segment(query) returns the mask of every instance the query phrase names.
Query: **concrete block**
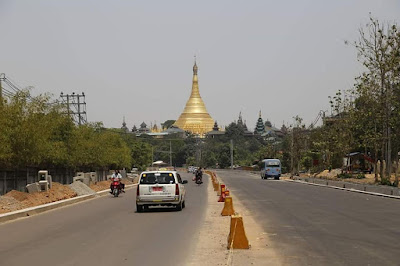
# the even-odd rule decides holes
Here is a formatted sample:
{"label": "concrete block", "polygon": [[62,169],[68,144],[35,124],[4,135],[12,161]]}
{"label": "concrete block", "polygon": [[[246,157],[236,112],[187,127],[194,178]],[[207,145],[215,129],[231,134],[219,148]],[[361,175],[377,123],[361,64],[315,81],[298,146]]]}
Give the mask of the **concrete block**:
{"label": "concrete block", "polygon": [[49,175],[47,176],[47,180],[49,184],[49,189],[53,188],[52,187],[52,177],[53,176]]}
{"label": "concrete block", "polygon": [[39,192],[40,190],[39,183],[33,183],[29,184],[26,186],[28,193],[32,193]]}
{"label": "concrete block", "polygon": [[86,186],[90,186],[91,180],[90,181],[90,176],[86,176],[83,178],[83,182]]}
{"label": "concrete block", "polygon": [[91,182],[94,183],[98,181],[98,177],[97,172],[90,172],[90,174]]}
{"label": "concrete block", "polygon": [[124,168],[124,170],[121,170],[120,173],[122,177],[122,178],[126,178],[127,176],[127,172]]}
{"label": "concrete block", "polygon": [[76,176],[79,176],[84,177],[84,172],[78,172],[77,171]]}
{"label": "concrete block", "polygon": [[40,180],[39,183],[39,187],[40,191],[48,191],[48,187],[49,185],[47,180]]}
{"label": "concrete block", "polygon": [[78,181],[83,182],[83,176],[76,176],[74,177],[73,178],[73,182],[77,182]]}
{"label": "concrete block", "polygon": [[76,192],[78,196],[94,194],[97,193],[89,187],[83,183],[79,181],[78,181],[69,185],[70,188]]}

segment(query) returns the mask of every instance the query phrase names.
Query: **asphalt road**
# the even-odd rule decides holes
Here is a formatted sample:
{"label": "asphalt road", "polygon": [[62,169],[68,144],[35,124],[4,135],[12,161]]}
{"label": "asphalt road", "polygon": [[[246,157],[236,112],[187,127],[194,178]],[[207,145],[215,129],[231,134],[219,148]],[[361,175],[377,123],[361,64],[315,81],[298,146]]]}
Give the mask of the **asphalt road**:
{"label": "asphalt road", "polygon": [[207,202],[207,184],[208,180],[204,177],[204,184],[200,186],[195,185],[189,174],[181,173],[183,179],[188,179],[186,203],[186,208],[179,212],[174,210],[158,209],[143,213],[136,213],[135,203],[136,189],[131,189],[117,198],[106,196],[23,219],[0,225],[0,265],[131,265],[185,265],[185,261],[193,254],[193,247],[196,240],[192,238],[200,226],[204,216]]}
{"label": "asphalt road", "polygon": [[243,204],[260,224],[268,235],[272,245],[282,257],[285,265],[400,265],[399,249],[400,245],[400,200],[301,184],[284,181],[262,180],[259,176],[245,172],[217,171],[218,175],[232,192]]}

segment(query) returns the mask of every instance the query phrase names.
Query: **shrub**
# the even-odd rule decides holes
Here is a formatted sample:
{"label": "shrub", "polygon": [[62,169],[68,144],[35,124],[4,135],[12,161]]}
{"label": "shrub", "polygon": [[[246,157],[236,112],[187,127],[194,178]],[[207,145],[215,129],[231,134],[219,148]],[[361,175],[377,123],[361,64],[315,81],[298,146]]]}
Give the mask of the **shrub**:
{"label": "shrub", "polygon": [[352,178],[352,175],[348,173],[341,173],[337,175],[338,178],[345,179]]}
{"label": "shrub", "polygon": [[389,179],[384,178],[378,183],[381,185],[392,186],[392,184]]}
{"label": "shrub", "polygon": [[365,179],[365,174],[363,173],[358,173],[356,177],[354,178],[359,179]]}

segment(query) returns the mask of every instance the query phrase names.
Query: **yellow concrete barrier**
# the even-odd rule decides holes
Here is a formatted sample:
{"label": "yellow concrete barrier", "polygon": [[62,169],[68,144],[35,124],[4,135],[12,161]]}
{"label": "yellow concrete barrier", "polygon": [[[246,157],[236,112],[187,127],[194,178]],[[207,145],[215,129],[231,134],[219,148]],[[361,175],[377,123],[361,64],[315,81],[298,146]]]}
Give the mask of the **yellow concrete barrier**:
{"label": "yellow concrete barrier", "polygon": [[233,206],[233,201],[232,197],[227,197],[225,198],[224,207],[221,213],[222,216],[229,216],[234,215],[235,212]]}
{"label": "yellow concrete barrier", "polygon": [[245,233],[242,216],[238,215],[232,215],[231,217],[230,232],[228,238],[228,242],[227,249],[248,249],[251,247],[250,246],[249,242]]}
{"label": "yellow concrete barrier", "polygon": [[220,184],[218,185],[217,196],[220,196],[221,194],[222,189],[222,185]]}
{"label": "yellow concrete barrier", "polygon": [[219,183],[215,182],[217,183],[214,183],[214,191],[218,191],[219,187]]}

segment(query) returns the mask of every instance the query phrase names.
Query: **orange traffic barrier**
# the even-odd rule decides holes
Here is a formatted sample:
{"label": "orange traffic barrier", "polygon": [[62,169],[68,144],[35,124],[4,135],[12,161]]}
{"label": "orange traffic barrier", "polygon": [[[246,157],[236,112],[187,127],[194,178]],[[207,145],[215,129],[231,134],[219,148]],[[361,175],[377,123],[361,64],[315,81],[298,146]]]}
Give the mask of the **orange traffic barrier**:
{"label": "orange traffic barrier", "polygon": [[220,197],[218,201],[219,202],[224,202],[225,200],[225,185],[223,184],[221,184],[221,192]]}
{"label": "orange traffic barrier", "polygon": [[227,248],[230,249],[249,249],[250,245],[245,232],[242,216],[238,215],[232,215],[231,218],[230,228],[230,232],[228,238],[228,243]]}
{"label": "orange traffic barrier", "polygon": [[216,182],[212,185],[214,185],[214,191],[218,191],[219,187],[220,186],[218,182]]}
{"label": "orange traffic barrier", "polygon": [[221,196],[221,194],[222,186],[226,186],[221,184],[219,186],[218,184],[217,196]]}
{"label": "orange traffic barrier", "polygon": [[225,198],[224,207],[221,213],[222,216],[230,216],[234,214],[235,212],[233,206],[233,201],[232,197],[228,196]]}

